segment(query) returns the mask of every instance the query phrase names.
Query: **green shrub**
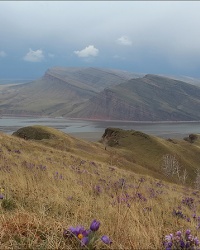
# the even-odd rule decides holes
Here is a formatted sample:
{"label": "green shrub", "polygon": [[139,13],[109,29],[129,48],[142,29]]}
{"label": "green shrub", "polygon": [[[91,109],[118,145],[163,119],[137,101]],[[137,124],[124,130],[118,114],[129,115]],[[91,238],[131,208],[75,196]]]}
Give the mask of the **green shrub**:
{"label": "green shrub", "polygon": [[2,200],[1,205],[4,210],[8,210],[8,211],[12,210],[16,208],[16,204],[14,200],[12,199],[6,199],[6,198]]}

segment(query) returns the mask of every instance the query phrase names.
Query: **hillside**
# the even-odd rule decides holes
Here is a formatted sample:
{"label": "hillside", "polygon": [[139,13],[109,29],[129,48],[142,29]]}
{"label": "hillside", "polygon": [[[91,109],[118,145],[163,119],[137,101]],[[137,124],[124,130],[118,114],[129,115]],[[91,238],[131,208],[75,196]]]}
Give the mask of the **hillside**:
{"label": "hillside", "polygon": [[[0,239],[1,249],[82,249],[81,245],[82,239],[81,235],[75,238],[69,231],[80,225],[88,229],[95,218],[100,224],[99,230],[97,222],[93,227],[96,233],[90,233],[89,241],[84,241],[89,249],[164,249],[163,244],[165,236],[180,230],[183,234],[187,229],[191,229],[191,234],[199,238],[200,234],[197,228],[198,222],[197,218],[200,214],[199,197],[199,191],[191,188],[191,182],[184,186],[176,179],[165,178],[157,165],[157,173],[150,166],[156,163],[159,155],[175,153],[181,163],[187,164],[182,157],[187,153],[188,164],[187,169],[192,173],[195,167],[199,167],[198,163],[199,145],[199,137],[193,144],[186,141],[169,141],[146,135],[138,131],[126,131],[108,128],[102,137],[107,140],[107,148],[101,143],[91,143],[76,139],[55,129],[41,126],[34,126],[19,129],[13,136],[0,133],[0,232]],[[106,241],[100,240],[103,234]],[[144,164],[149,158],[149,165]],[[138,174],[145,169],[146,173]],[[161,177],[155,179],[156,175]],[[108,236],[112,243],[108,241]],[[198,244],[193,242],[189,244]]]}
{"label": "hillside", "polygon": [[[148,135],[139,131],[131,130],[124,130],[116,128],[107,128],[101,138],[99,138],[99,143],[92,143],[77,139],[73,137],[55,129],[46,127],[44,126],[36,125],[22,128],[13,133],[13,135],[27,140],[34,140],[41,144],[52,147],[55,149],[63,150],[75,153],[78,155],[84,155],[92,160],[94,154],[96,159],[100,160],[102,162],[109,163],[123,169],[135,172],[135,173],[146,174],[156,178],[177,182],[177,179],[171,177],[168,179],[163,172],[161,166],[163,161],[163,157],[167,155],[175,156],[180,165],[188,172],[188,183],[194,182],[195,172],[198,167],[200,159],[199,149],[200,139],[198,135],[196,140],[191,144],[189,140],[165,139]],[[104,150],[105,142],[108,150]]]}
{"label": "hillside", "polygon": [[[131,168],[134,171],[145,174],[151,175],[154,177],[159,178],[166,179],[163,173],[162,165],[167,154],[171,159],[174,157],[180,166],[182,173],[185,169],[188,174],[188,183],[193,183],[196,175],[196,169],[198,169],[198,162],[200,161],[199,150],[200,140],[200,136],[198,135],[196,140],[192,143],[184,139],[180,140],[174,139],[163,139],[155,136],[151,136],[146,134],[139,131],[129,130],[128,131],[120,129],[114,128],[107,128],[102,138],[105,144],[105,142],[114,149],[117,150],[118,154],[129,162],[133,164]],[[168,180],[177,182],[177,178],[173,179],[172,175]]]}
{"label": "hillside", "polygon": [[118,70],[114,70],[91,68],[64,68],[58,67],[56,68],[52,68],[46,71],[45,75],[41,78],[35,81],[14,86],[4,87],[0,92],[0,113],[4,114],[27,115],[25,114],[38,115],[49,115],[58,116],[65,115],[76,108],[76,106],[92,97],[97,93],[101,91],[106,87],[110,87],[121,83],[133,77],[138,77],[140,75]]}
{"label": "hillside", "polygon": [[200,107],[200,88],[196,86],[180,81],[155,75],[148,75],[137,79],[132,79],[128,81],[104,90],[100,93],[94,96],[88,101],[83,104],[76,113],[72,113],[71,116],[77,117],[92,118],[116,120],[126,120],[149,121],[177,121],[200,120],[200,115],[199,111]]}

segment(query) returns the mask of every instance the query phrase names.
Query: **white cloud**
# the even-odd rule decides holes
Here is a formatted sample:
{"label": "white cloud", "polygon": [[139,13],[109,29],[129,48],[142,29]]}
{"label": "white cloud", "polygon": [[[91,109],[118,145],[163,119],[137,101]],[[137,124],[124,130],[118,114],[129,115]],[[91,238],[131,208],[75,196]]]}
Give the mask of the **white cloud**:
{"label": "white cloud", "polygon": [[94,57],[98,55],[99,51],[98,49],[93,46],[95,45],[89,45],[89,46],[80,51],[74,51],[75,54],[79,57],[88,57],[92,56]]}
{"label": "white cloud", "polygon": [[7,54],[3,51],[0,51],[0,57],[3,57],[1,58],[6,57]]}
{"label": "white cloud", "polygon": [[132,45],[132,41],[126,36],[121,36],[121,37],[117,39],[117,43],[121,45],[130,46]]}
{"label": "white cloud", "polygon": [[43,51],[41,50],[35,50],[35,51],[30,48],[28,53],[25,55],[23,59],[26,61],[31,62],[41,62],[44,58]]}

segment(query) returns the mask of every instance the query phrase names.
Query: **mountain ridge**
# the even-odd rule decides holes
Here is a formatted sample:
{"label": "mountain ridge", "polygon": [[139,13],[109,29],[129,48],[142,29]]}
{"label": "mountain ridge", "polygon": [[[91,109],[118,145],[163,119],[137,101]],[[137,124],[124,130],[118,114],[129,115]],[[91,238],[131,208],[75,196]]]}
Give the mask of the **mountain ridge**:
{"label": "mountain ridge", "polygon": [[180,81],[168,78],[150,74],[146,74],[143,78],[133,79],[128,81],[104,90],[104,91],[90,99],[85,105],[88,108],[84,108],[76,115],[80,117],[96,117],[95,109],[98,109],[101,115],[99,115],[105,119],[136,120],[147,121],[170,120],[174,121],[179,120],[199,120],[198,108],[200,108],[200,88],[196,86]]}
{"label": "mountain ridge", "polygon": [[152,74],[140,74],[111,69],[93,68],[54,67],[47,70],[43,76],[37,80],[25,84],[13,85],[7,87],[3,86],[0,90],[0,112],[2,115],[9,114],[22,115],[26,114],[35,115],[60,116],[72,118],[99,119],[117,120],[154,121],[181,121],[200,120],[200,115],[198,111],[200,108],[200,87],[175,79],[171,79],[170,77]]}
{"label": "mountain ridge", "polygon": [[26,114],[37,115],[63,116],[66,115],[78,105],[87,100],[103,89],[103,86],[109,86],[118,84],[134,76],[134,73],[126,73],[125,71],[115,70],[104,70],[96,68],[69,68],[56,67],[48,69],[45,73],[44,76],[35,81],[30,82],[13,86],[2,87],[0,93],[0,114],[11,114],[22,115]]}

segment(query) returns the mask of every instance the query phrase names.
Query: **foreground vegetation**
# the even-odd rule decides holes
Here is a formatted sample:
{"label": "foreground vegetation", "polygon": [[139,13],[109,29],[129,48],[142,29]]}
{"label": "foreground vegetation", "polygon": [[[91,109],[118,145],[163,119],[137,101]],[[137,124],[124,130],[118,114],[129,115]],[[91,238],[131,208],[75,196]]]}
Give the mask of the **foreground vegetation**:
{"label": "foreground vegetation", "polygon": [[[192,240],[185,239],[185,243],[190,242],[196,246],[200,237],[200,191],[194,188],[192,184],[193,173],[190,177],[190,182],[182,184],[175,177],[169,178],[162,173],[162,168],[155,170],[142,165],[146,159],[142,148],[147,146],[140,146],[141,134],[139,135],[138,146],[134,145],[136,153],[140,151],[141,155],[136,156],[134,151],[124,147],[123,143],[126,137],[117,138],[117,145],[105,147],[102,143],[91,143],[79,140],[53,129],[36,126],[26,134],[26,139],[10,135],[0,134],[0,245],[2,249],[82,249],[141,249],[164,249],[171,244],[171,248],[183,240],[179,231],[184,234],[187,230],[191,230]],[[153,157],[145,147],[149,161],[158,165],[155,159],[157,154],[163,155],[164,149],[158,151]],[[182,144],[198,149],[198,140],[194,146],[190,142],[184,141],[177,145],[180,150]],[[160,139],[146,136],[151,142],[152,148],[152,140],[156,140],[156,144]],[[195,159],[192,159],[193,165],[191,169],[186,165],[188,172],[194,169]],[[35,129],[37,133],[37,140],[34,140]],[[170,237],[171,232],[177,236]],[[167,141],[165,146],[172,142]],[[179,152],[177,148],[176,158]],[[131,153],[134,159],[130,158]]]}

